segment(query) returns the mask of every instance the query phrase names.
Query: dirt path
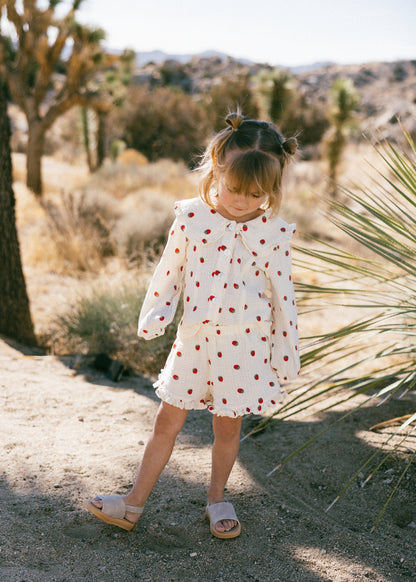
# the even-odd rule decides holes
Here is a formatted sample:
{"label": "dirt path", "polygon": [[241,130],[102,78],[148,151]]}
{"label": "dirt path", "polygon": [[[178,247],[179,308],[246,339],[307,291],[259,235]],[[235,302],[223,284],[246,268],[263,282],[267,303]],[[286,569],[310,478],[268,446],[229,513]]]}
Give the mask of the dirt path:
{"label": "dirt path", "polygon": [[[116,384],[87,366],[77,371],[71,368],[73,360],[32,353],[0,339],[0,432],[1,436],[0,511],[0,581],[5,582],[44,582],[191,581],[332,582],[360,581],[395,582],[415,580],[416,503],[415,472],[413,468],[374,533],[368,531],[401,471],[404,460],[392,461],[362,490],[356,484],[328,514],[324,510],[353,473],[375,448],[377,437],[364,428],[386,417],[386,409],[363,409],[270,478],[265,476],[286,454],[341,413],[288,421],[242,442],[238,463],[229,482],[229,498],[233,500],[244,528],[240,538],[224,542],[211,536],[204,515],[205,488],[209,478],[211,430],[209,413],[191,412],[171,460],[149,500],[140,523],[130,534],[98,522],[82,509],[82,498],[98,493],[124,493],[132,481],[158,405],[149,378],[127,377]],[[389,414],[405,414],[410,402],[391,401]],[[246,432],[252,421],[243,422]]]}

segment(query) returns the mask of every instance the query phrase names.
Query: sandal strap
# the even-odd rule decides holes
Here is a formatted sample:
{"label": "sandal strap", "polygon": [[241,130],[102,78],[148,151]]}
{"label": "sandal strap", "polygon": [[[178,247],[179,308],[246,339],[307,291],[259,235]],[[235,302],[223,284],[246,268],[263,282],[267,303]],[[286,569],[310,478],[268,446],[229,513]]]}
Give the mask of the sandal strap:
{"label": "sandal strap", "polygon": [[237,517],[232,503],[228,502],[218,502],[220,503],[208,504],[206,509],[209,515],[211,523],[214,525],[220,521],[225,520],[233,520],[239,523],[239,521]]}
{"label": "sandal strap", "polygon": [[130,513],[139,514],[139,515],[143,513],[144,509],[144,506],[140,507],[127,504],[125,504],[126,511]]}
{"label": "sandal strap", "polygon": [[117,494],[107,495],[97,496],[98,499],[102,501],[103,506],[102,509],[103,513],[115,518],[124,519],[126,511],[137,514],[141,514],[144,508],[125,504],[124,500],[122,496]]}

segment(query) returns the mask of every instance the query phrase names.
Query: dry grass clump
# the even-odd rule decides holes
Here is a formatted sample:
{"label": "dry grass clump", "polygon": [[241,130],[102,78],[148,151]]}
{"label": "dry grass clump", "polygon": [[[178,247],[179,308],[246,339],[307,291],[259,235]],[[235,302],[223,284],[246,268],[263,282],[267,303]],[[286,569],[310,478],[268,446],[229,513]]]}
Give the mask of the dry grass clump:
{"label": "dry grass clump", "polygon": [[[146,264],[161,252],[169,227],[174,217],[174,200],[195,195],[195,182],[184,165],[167,160],[144,164],[119,162],[109,163],[87,179],[82,179],[80,172],[60,161],[54,169],[53,160],[47,158],[46,193],[40,201],[22,184],[25,177],[22,157],[18,154],[15,165],[15,190],[17,199],[18,221],[25,264],[48,267],[59,273],[88,272],[98,272],[110,257],[118,257],[138,265]],[[58,173],[61,178],[58,188]]]}
{"label": "dry grass clump", "polygon": [[161,194],[173,198],[177,196],[184,198],[193,196],[195,191],[193,182],[189,175],[189,171],[183,163],[165,159],[146,164],[134,162],[130,163],[125,163],[122,158],[111,163],[106,163],[100,170],[93,174],[85,186],[85,190],[103,190],[120,200],[130,193],[146,188],[153,188]]}

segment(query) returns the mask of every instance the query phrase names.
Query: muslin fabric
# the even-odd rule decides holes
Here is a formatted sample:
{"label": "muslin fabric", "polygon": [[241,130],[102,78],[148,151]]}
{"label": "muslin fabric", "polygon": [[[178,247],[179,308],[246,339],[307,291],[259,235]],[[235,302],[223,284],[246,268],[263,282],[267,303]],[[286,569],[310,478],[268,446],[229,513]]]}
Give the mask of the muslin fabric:
{"label": "muslin fabric", "polygon": [[183,291],[183,314],[174,345],[156,384],[157,392],[162,399],[181,408],[207,408],[215,414],[233,416],[264,410],[282,397],[278,376],[282,381],[296,378],[300,368],[298,344],[297,313],[292,276],[290,242],[296,225],[287,223],[267,210],[255,219],[241,223],[227,219],[199,198],[193,198],[175,203],[176,218],[171,228],[166,246],[151,281],[140,313],[138,335],[148,340],[161,335],[172,320]]}

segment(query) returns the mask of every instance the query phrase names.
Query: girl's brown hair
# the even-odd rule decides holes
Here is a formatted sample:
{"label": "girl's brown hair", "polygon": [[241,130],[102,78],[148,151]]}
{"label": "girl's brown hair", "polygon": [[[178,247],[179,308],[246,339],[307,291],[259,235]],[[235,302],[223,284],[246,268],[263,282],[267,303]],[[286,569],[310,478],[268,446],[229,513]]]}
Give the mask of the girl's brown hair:
{"label": "girl's brown hair", "polygon": [[240,111],[228,114],[225,120],[227,127],[214,136],[207,147],[200,166],[202,173],[200,184],[200,196],[208,205],[213,206],[212,195],[212,190],[216,180],[216,172],[223,173],[228,180],[242,193],[249,194],[254,184],[261,193],[267,194],[266,208],[270,208],[277,213],[281,204],[282,194],[281,188],[284,168],[297,149],[297,140],[293,137],[287,139],[283,138],[274,124],[264,121],[246,120]]}

